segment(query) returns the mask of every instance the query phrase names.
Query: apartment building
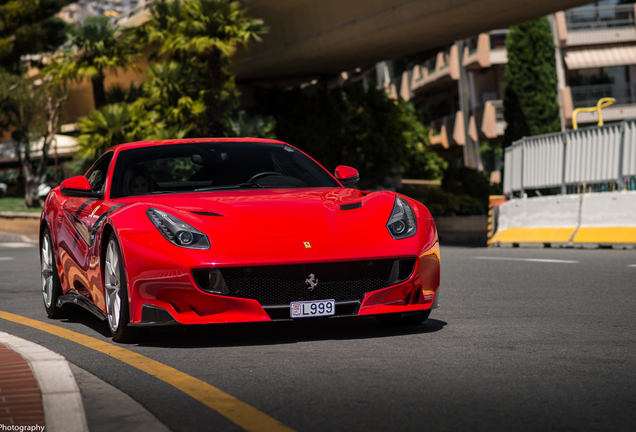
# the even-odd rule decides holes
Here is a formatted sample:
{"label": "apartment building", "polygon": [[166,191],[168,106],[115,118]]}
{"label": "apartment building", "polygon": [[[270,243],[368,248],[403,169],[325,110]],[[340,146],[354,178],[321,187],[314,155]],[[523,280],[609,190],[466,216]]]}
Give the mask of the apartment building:
{"label": "apartment building", "polygon": [[146,4],[147,0],[81,0],[63,7],[57,15],[65,21],[72,24],[81,23],[89,16],[102,16],[117,17],[126,15]]}
{"label": "apartment building", "polygon": [[[411,101],[430,116],[430,139],[432,147],[450,160],[462,160],[465,165],[480,169],[485,168],[479,148],[486,142],[496,142],[502,140],[506,125],[503,113],[504,72],[507,61],[506,41],[507,29],[500,29],[477,35],[455,43],[391,81],[396,97]],[[578,108],[595,106],[600,98],[611,97],[616,98],[616,104],[602,110],[604,122],[636,117],[636,43],[635,4],[621,4],[619,0],[606,0],[556,13],[550,17],[556,46],[555,55],[557,66],[559,103],[561,107],[563,129],[572,127],[573,112]],[[598,115],[594,112],[580,112],[576,120],[581,127],[598,123]],[[498,171],[502,161],[488,161],[488,171]],[[497,181],[497,172],[491,179]]]}
{"label": "apartment building", "polygon": [[[560,93],[566,126],[571,128],[573,111],[578,108],[595,106],[599,98],[612,97],[616,99],[616,104],[602,110],[603,121],[616,121],[636,117],[636,46],[635,3],[623,4],[616,0],[599,2],[555,14],[555,37],[561,63],[558,67],[559,73]],[[582,112],[577,115],[577,123],[585,125],[598,123],[598,113]]]}

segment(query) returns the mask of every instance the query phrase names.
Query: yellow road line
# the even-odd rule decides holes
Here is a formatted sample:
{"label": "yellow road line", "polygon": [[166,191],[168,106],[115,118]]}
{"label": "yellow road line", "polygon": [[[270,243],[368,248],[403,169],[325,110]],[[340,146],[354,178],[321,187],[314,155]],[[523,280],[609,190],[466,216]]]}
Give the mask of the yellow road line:
{"label": "yellow road line", "polygon": [[50,324],[6,312],[0,310],[0,318],[34,328],[77,343],[117,359],[151,375],[171,385],[216,411],[244,429],[251,432],[294,432],[292,429],[255,408],[205,382],[166,365],[122,347],[88,336]]}

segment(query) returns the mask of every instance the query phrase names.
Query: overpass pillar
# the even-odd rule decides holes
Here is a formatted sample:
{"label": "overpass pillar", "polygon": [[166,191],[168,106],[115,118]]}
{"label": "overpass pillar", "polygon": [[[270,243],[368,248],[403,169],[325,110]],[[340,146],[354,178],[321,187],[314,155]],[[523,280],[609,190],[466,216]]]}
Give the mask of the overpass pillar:
{"label": "overpass pillar", "polygon": [[464,165],[471,168],[479,169],[480,165],[478,159],[479,156],[477,150],[478,146],[478,142],[474,142],[470,136],[469,131],[470,121],[472,110],[470,80],[468,74],[461,60],[465,45],[464,40],[456,41],[460,60],[459,65],[460,74],[458,84],[458,88],[460,103],[460,108],[463,114],[464,126],[464,138],[465,138],[463,151]]}

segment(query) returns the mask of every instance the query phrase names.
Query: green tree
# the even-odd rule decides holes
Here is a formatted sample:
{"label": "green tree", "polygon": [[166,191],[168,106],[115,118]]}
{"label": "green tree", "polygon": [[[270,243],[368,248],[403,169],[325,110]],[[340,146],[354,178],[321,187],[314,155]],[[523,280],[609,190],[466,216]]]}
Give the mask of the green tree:
{"label": "green tree", "polygon": [[116,74],[118,68],[136,68],[136,61],[141,55],[138,49],[133,46],[127,38],[120,37],[117,26],[112,25],[110,18],[103,16],[88,17],[83,24],[77,24],[69,29],[68,36],[73,45],[77,49],[77,53],[70,51],[65,52],[61,55],[62,65],[57,72],[59,80],[80,80],[86,78],[91,79],[95,109],[99,109],[106,104],[106,95],[104,85],[105,71],[110,70]]}
{"label": "green tree", "polygon": [[285,92],[263,90],[256,95],[264,114],[271,115],[276,119],[276,130],[279,137],[313,156],[331,172],[339,164],[354,166],[360,171],[363,185],[376,185],[383,182],[388,175],[406,168],[409,175],[418,178],[441,178],[445,162],[427,148],[426,128],[417,120],[414,108],[407,102],[395,103],[382,89],[370,88],[366,91],[361,83],[355,83],[328,92],[318,91],[312,96],[303,95],[301,91]]}
{"label": "green tree", "polygon": [[172,61],[153,65],[148,68],[148,79],[140,87],[132,86],[125,92],[116,88],[109,96],[122,101],[104,106],[77,120],[80,133],[79,140],[80,149],[76,155],[80,163],[79,169],[86,169],[104,152],[114,145],[132,141],[177,138],[200,135],[205,121],[205,105],[203,99],[205,81],[200,71],[190,65]]}
{"label": "green tree", "polygon": [[25,54],[32,54],[53,49],[66,41],[65,31],[66,25],[62,20],[53,16],[63,7],[75,0],[0,0],[0,66],[13,73],[18,73],[20,69],[20,57]]}
{"label": "green tree", "polygon": [[172,59],[185,63],[200,62],[205,64],[207,81],[206,106],[206,121],[205,134],[214,135],[219,133],[219,126],[224,114],[236,108],[238,96],[233,78],[228,69],[230,57],[239,45],[247,46],[251,42],[260,40],[260,35],[267,31],[261,20],[248,17],[244,8],[236,0],[158,0],[151,9],[151,18],[148,23],[136,30],[136,34],[141,42],[158,46],[158,56],[169,55]]}
{"label": "green tree", "polygon": [[[196,64],[181,64],[174,61],[152,65],[148,69],[148,80],[141,85],[145,95],[138,99],[134,104],[141,106],[147,111],[155,113],[161,124],[161,129],[171,129],[176,127],[185,134],[201,135],[205,122],[205,79],[200,67]],[[156,135],[158,131],[152,131],[151,135]]]}
{"label": "green tree", "polygon": [[557,83],[553,37],[548,19],[544,17],[510,27],[506,43],[508,61],[505,72],[504,103],[504,115],[507,125],[504,136],[504,144],[508,146],[522,137],[554,132],[560,130],[560,119],[557,98]]}
{"label": "green tree", "polygon": [[138,114],[130,104],[120,103],[107,105],[98,110],[94,110],[87,116],[80,118],[77,123],[80,134],[78,138],[79,149],[75,156],[82,162],[82,169],[87,169],[103,153],[114,145],[134,141],[139,138],[139,119],[135,117]]}
{"label": "green tree", "polygon": [[273,139],[277,139],[275,132],[276,123],[274,118],[270,116],[266,116],[255,114],[249,114],[241,110],[234,116],[228,118],[224,125],[224,135],[230,137],[249,137]]}
{"label": "green tree", "polygon": [[[37,188],[48,167],[49,151],[57,133],[62,104],[66,97],[66,88],[45,74],[42,84],[36,87],[26,79],[16,75],[0,72],[0,130],[12,130],[11,136],[16,148],[16,154],[24,174],[25,198],[26,206],[30,208],[39,206]],[[35,150],[41,153],[37,161],[32,154]]]}

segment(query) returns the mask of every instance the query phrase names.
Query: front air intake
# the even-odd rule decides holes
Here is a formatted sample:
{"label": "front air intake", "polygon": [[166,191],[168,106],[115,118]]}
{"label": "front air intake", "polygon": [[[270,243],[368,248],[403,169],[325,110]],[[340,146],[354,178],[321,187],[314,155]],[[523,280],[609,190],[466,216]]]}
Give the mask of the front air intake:
{"label": "front air intake", "polygon": [[[313,263],[285,265],[237,267],[193,270],[193,277],[200,289],[209,292],[219,293],[226,288],[228,293],[222,293],[232,297],[254,299],[264,306],[287,305],[293,301],[333,299],[337,302],[348,301],[360,301],[365,293],[394,285],[409,279],[415,267],[416,258],[407,259],[387,259],[341,262]],[[220,277],[210,275],[214,272],[219,272]]]}

